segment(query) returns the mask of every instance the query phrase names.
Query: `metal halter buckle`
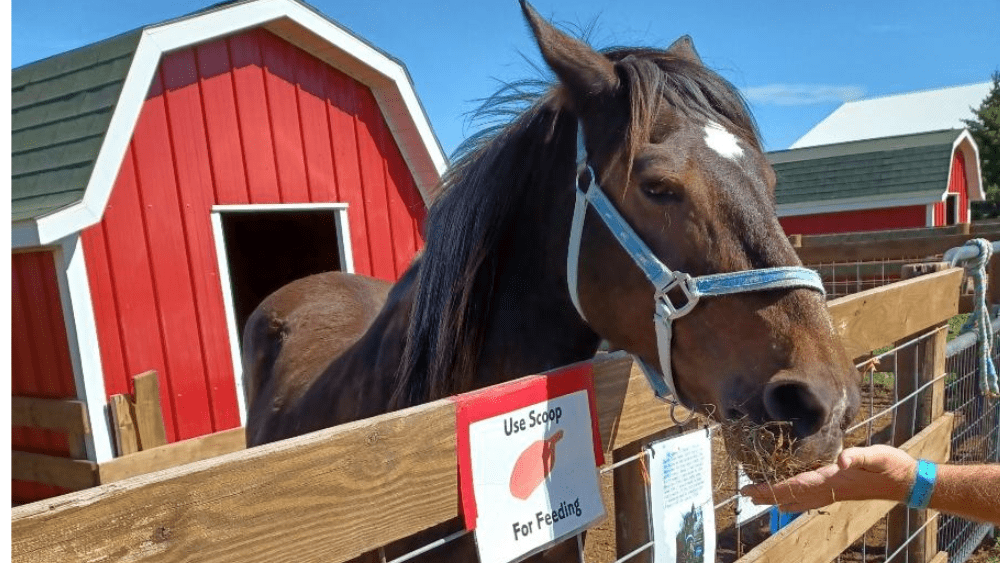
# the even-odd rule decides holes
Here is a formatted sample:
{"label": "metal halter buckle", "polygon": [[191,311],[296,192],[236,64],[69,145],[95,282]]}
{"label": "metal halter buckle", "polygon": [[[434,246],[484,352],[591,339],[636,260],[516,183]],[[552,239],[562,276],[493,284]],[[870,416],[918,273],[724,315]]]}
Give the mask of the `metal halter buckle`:
{"label": "metal halter buckle", "polygon": [[[681,272],[674,272],[671,281],[664,287],[656,292],[654,297],[659,305],[657,313],[669,320],[677,319],[689,313],[699,301],[700,296],[697,292],[693,279],[689,274]],[[678,288],[682,292],[686,302],[679,306],[675,305],[668,294]]]}

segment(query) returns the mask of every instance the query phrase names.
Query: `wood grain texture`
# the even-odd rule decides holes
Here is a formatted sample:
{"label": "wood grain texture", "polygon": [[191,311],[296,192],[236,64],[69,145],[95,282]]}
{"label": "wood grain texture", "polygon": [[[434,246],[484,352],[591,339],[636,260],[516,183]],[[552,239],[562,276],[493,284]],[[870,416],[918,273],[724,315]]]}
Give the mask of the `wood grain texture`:
{"label": "wood grain texture", "polygon": [[987,301],[988,304],[1000,304],[1000,257],[992,257],[988,268]]}
{"label": "wood grain texture", "polygon": [[962,277],[962,269],[954,268],[858,293],[831,301],[828,305],[836,331],[841,337],[850,357],[856,358],[868,355],[871,351],[885,346],[942,322],[958,313],[958,290]]}
{"label": "wood grain texture", "polygon": [[[800,235],[802,247],[828,246],[869,242],[876,242],[920,238],[931,238],[952,235],[970,235],[970,224],[960,224],[943,227],[925,227],[909,229],[897,229],[861,232],[807,235]],[[1000,224],[983,225],[980,232],[989,234],[1000,233]]]}
{"label": "wood grain texture", "polygon": [[12,451],[11,455],[12,459],[12,479],[53,485],[72,490],[79,490],[97,485],[97,464],[93,462],[62,457],[16,451]]}
{"label": "wood grain texture", "polygon": [[[68,558],[97,561],[185,561],[196,553],[199,561],[269,561],[278,559],[340,561],[458,516],[454,439],[454,408],[450,403],[438,402],[249,450],[239,451],[63,497],[57,504],[39,503],[14,509],[12,521],[13,552],[18,561],[45,561]],[[942,293],[956,294],[961,273],[954,269],[832,302],[831,309],[848,342],[863,342],[866,335],[877,341],[863,347],[878,348],[878,338],[890,341],[922,329],[926,318],[941,320],[947,307],[936,303]],[[629,356],[620,352],[595,359],[594,373],[600,434],[605,452],[612,452],[673,427],[667,405],[655,399]],[[916,455],[933,459],[949,445],[951,415],[944,415],[906,445]],[[869,526],[854,523],[856,515],[851,513],[850,533],[808,541],[822,548],[849,537],[848,544]],[[163,457],[149,466],[155,469],[176,453],[164,454],[170,446],[132,456]],[[893,505],[885,502],[874,510],[876,520]],[[899,308],[922,309],[902,315]],[[902,307],[907,303],[922,303],[923,307]],[[825,523],[816,529],[828,533]]]}
{"label": "wood grain texture", "polygon": [[44,502],[14,508],[12,515],[12,555],[18,563],[60,561],[199,561],[203,562],[342,561],[458,515],[457,480],[454,433],[455,413],[452,402],[440,401],[180,467],[65,496],[56,503]]}
{"label": "wood grain texture", "polygon": [[[946,348],[948,329],[946,325],[938,328],[935,335],[924,343],[924,358],[925,365],[922,371],[922,382],[934,380],[921,402],[918,417],[919,425],[924,426],[943,415],[945,406],[945,380],[942,376],[946,369]],[[917,520],[916,524],[927,522],[926,528],[921,533],[922,537],[914,542],[918,546],[911,561],[932,561],[938,558],[938,530],[940,522],[937,518],[937,511],[927,510]]]}
{"label": "wood grain texture", "polygon": [[135,391],[134,411],[136,426],[139,438],[140,450],[146,450],[167,444],[161,401],[159,378],[155,371],[149,371],[134,377]]}
{"label": "wood grain texture", "polygon": [[919,259],[941,254],[954,247],[961,246],[970,239],[970,234],[952,234],[950,235],[890,240],[880,240],[857,242],[846,242],[817,246],[808,246],[804,239],[804,247],[795,249],[803,263],[808,264],[915,258]]}
{"label": "wood grain texture", "polygon": [[[740,559],[737,563],[829,563],[861,536],[891,509],[898,504],[892,501],[848,501],[834,504],[819,511],[811,511],[798,518],[775,535],[766,540]],[[954,419],[954,415],[948,412],[911,439],[901,448],[913,456],[939,462],[947,461],[950,454],[950,442]]]}
{"label": "wood grain texture", "polygon": [[139,438],[131,402],[128,396],[121,394],[111,396],[109,404],[115,438],[117,455],[124,456],[140,451]]}
{"label": "wood grain texture", "polygon": [[244,427],[237,428],[145,450],[126,456],[117,458],[100,464],[99,468],[100,482],[104,484],[215,457],[245,449],[246,445]]}
{"label": "wood grain texture", "polygon": [[58,430],[73,434],[89,434],[91,430],[84,402],[74,400],[48,399],[14,396],[11,399],[11,425],[15,427],[25,427]]}

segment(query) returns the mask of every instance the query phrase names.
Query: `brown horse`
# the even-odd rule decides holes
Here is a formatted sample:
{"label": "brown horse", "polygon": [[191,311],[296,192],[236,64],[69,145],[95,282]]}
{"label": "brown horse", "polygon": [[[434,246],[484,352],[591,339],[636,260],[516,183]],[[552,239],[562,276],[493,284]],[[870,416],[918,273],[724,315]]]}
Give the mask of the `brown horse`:
{"label": "brown horse", "polygon": [[[602,338],[653,365],[660,365],[653,323],[653,291],[646,277],[604,225],[589,214],[581,235],[577,286],[580,315],[567,288],[567,251],[574,206],[578,123],[597,178],[618,211],[662,262],[693,276],[801,264],[776,219],[773,172],[761,150],[756,127],[741,97],[729,83],[702,65],[688,37],[666,49],[620,48],[600,53],[555,29],[522,3],[542,55],[559,80],[507,126],[483,138],[453,164],[426,221],[426,248],[395,286],[358,276],[323,274],[292,283],[267,298],[249,318],[244,339],[244,367],[250,395],[247,444],[261,444],[539,372],[592,357]],[[839,451],[845,425],[858,408],[856,374],[834,332],[822,294],[804,289],[783,289],[711,298],[674,323],[671,356],[678,396],[688,405],[709,405],[723,420],[788,421],[798,437],[796,455],[804,460],[828,459]]]}

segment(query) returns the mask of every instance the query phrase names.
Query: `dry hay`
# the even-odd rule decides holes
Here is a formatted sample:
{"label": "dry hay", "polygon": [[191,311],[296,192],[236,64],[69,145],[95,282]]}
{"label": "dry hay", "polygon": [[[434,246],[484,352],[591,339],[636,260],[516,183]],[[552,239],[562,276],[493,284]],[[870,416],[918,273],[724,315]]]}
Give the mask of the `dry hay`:
{"label": "dry hay", "polygon": [[759,424],[744,418],[719,425],[730,459],[741,464],[744,472],[754,483],[777,483],[803,472],[817,469],[828,463],[823,460],[805,462],[797,457],[797,440],[792,431],[791,424],[786,422],[770,422]]}

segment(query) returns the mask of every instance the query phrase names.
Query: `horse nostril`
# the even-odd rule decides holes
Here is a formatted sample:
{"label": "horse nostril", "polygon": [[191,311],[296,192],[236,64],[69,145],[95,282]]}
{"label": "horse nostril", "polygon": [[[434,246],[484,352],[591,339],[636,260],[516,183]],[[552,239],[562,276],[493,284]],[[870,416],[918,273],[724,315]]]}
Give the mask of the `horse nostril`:
{"label": "horse nostril", "polygon": [[769,419],[773,421],[783,421],[791,423],[795,435],[801,439],[813,434],[823,427],[827,419],[828,411],[812,389],[804,383],[788,380],[769,383],[764,392],[764,403]]}

